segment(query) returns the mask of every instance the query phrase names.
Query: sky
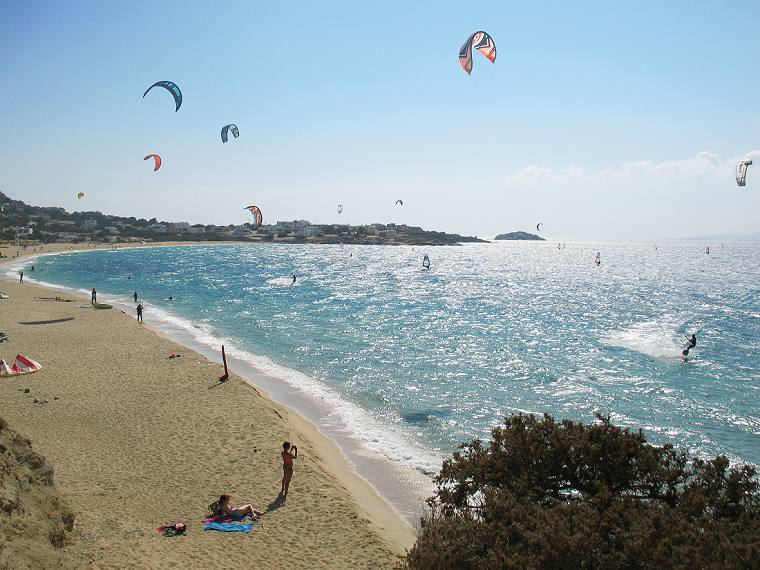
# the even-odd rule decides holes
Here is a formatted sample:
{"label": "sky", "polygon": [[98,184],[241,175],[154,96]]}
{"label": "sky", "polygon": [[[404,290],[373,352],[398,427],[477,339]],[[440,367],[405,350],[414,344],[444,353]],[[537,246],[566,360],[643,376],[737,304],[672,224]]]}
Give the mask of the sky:
{"label": "sky", "polygon": [[[266,223],[303,218],[318,223],[401,223],[483,237],[516,230],[532,230],[539,221],[547,238],[653,240],[729,232],[738,234],[760,232],[760,3],[749,1],[511,2],[273,2],[31,2],[0,0],[0,191],[32,204],[193,223],[242,223],[250,219],[243,207],[254,203],[262,209]],[[477,29],[493,36],[499,53],[494,65],[476,53],[471,77],[458,66],[459,47]],[[185,98],[178,113],[169,92],[156,88],[143,98],[144,89],[160,79],[177,82]],[[734,164],[746,156],[757,160],[746,188],[736,187]],[[219,132],[224,124],[237,123],[241,137],[222,144]],[[142,157],[157,152],[164,162],[158,173]]]}

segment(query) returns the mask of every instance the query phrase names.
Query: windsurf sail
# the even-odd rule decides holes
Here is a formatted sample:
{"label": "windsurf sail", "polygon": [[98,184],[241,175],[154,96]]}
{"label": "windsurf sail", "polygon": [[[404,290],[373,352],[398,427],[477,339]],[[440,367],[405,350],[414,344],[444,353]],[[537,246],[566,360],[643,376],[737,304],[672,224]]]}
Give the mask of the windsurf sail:
{"label": "windsurf sail", "polygon": [[32,373],[40,370],[42,367],[39,363],[23,355],[17,355],[13,365],[9,366],[3,359],[0,359],[0,376],[14,376],[24,374]]}

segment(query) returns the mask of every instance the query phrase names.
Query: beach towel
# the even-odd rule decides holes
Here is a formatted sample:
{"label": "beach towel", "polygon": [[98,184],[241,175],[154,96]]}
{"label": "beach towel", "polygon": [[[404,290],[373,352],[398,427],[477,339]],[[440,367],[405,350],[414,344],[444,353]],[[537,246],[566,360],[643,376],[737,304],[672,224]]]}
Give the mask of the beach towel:
{"label": "beach towel", "polygon": [[253,521],[236,521],[230,520],[226,522],[218,522],[210,521],[203,523],[203,530],[217,530],[221,532],[251,532],[253,529]]}
{"label": "beach towel", "polygon": [[204,521],[204,530],[214,530],[224,532],[238,532],[251,533],[254,523],[249,519],[244,519],[241,521],[235,521],[231,519],[223,519],[219,517],[212,517]]}

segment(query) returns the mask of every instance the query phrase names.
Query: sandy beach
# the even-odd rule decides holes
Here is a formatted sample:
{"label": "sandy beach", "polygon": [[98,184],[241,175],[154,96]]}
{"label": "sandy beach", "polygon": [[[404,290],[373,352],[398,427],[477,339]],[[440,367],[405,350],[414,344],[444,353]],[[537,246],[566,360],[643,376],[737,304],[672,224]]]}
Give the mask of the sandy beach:
{"label": "sandy beach", "polygon": [[[44,297],[75,297],[37,286],[0,281],[0,290],[11,297],[0,302],[0,328],[11,340],[0,345],[0,355],[11,361],[18,352],[39,361],[45,369],[30,376],[0,379],[0,414],[11,427],[32,440],[35,451],[45,456],[55,469],[55,484],[76,515],[76,526],[66,550],[71,567],[92,564],[97,567],[196,568],[233,563],[272,569],[283,564],[293,568],[389,568],[414,541],[414,531],[354,470],[335,444],[295,412],[272,401],[266,394],[232,372],[229,382],[217,384],[222,367],[158,334],[117,309],[105,310],[82,308],[90,299],[77,298],[75,302],[36,299]],[[232,494],[234,504],[252,503],[255,508],[269,511],[250,534],[204,532],[201,521],[210,503],[222,493]],[[299,445],[293,481],[286,502],[278,500],[282,470],[280,452],[284,439]],[[188,536],[167,539],[155,532],[159,525],[180,521],[188,525]],[[66,249],[70,246],[45,246],[44,253]],[[3,253],[11,258],[15,248],[3,248]],[[168,359],[173,352],[182,357]]]}

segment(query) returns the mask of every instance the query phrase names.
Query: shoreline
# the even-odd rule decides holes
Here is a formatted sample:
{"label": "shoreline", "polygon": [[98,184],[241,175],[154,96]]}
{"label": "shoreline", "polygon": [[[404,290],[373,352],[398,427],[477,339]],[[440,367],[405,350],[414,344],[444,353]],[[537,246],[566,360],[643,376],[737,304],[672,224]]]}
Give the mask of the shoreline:
{"label": "shoreline", "polygon": [[[312,453],[328,472],[336,487],[348,494],[358,514],[382,539],[395,554],[401,554],[414,543],[415,534],[408,522],[375,488],[372,484],[360,475],[337,441],[322,432],[317,425],[302,415],[295,409],[274,399],[267,388],[256,381],[261,379],[260,375],[238,374],[240,366],[235,360],[231,367],[231,377],[238,378],[254,393],[265,400],[267,405],[273,408],[276,414],[296,431],[305,434],[312,443]],[[101,247],[76,247],[66,244],[45,247],[45,251],[21,250],[19,257],[2,259],[2,265],[21,263],[29,256],[56,254],[78,251],[90,251],[96,249],[111,249],[111,246]],[[213,353],[207,354],[197,346],[189,346],[180,339],[177,346],[181,346],[183,351],[192,350],[193,354],[185,362],[198,357],[210,364],[215,360]],[[174,344],[178,340],[159,328],[140,326],[141,334],[165,340]],[[61,290],[30,283],[23,286],[9,285],[11,289],[26,290],[39,288],[40,292]],[[205,245],[197,243],[167,243],[139,245],[135,247],[164,247],[178,245]],[[133,325],[135,320],[130,316],[118,314],[116,310],[109,312],[117,319]],[[11,417],[14,426],[24,434],[29,426]],[[64,303],[45,304],[51,308],[60,308]],[[21,249],[14,246],[10,248],[3,248],[6,253]],[[72,295],[81,299],[81,292]],[[66,494],[65,484],[61,490]],[[53,456],[53,466],[57,463]],[[262,395],[262,389],[268,393]],[[13,283],[9,278],[6,283]],[[51,370],[52,375],[57,371]]]}
{"label": "shoreline", "polygon": [[[317,429],[321,435],[335,443],[352,469],[378,493],[410,527],[415,528],[425,507],[424,500],[432,494],[434,489],[431,473],[436,472],[441,460],[436,456],[426,454],[426,450],[413,448],[414,455],[425,459],[422,466],[409,466],[398,457],[408,457],[407,443],[401,433],[391,438],[391,448],[383,448],[372,434],[387,427],[378,423],[371,415],[311,377],[290,368],[276,364],[267,357],[253,353],[237,346],[235,341],[192,324],[185,317],[173,313],[165,307],[146,306],[149,324],[153,331],[198,353],[213,362],[221,364],[220,344],[226,345],[229,367],[258,389],[264,390],[270,399],[293,410]],[[109,295],[101,291],[99,298],[132,316],[135,308],[132,301],[119,296]],[[109,251],[112,247],[98,248],[89,247],[69,249],[71,245],[65,245],[57,251],[27,252],[28,256],[55,255],[100,249]],[[86,290],[35,280],[36,284],[72,295],[89,295]],[[180,245],[187,246],[222,245],[215,242],[203,243],[168,242],[159,244],[146,244],[140,248],[159,248]],[[19,258],[13,261],[19,264],[30,262]],[[235,241],[223,245],[240,245]],[[338,420],[333,413],[339,409]]]}

